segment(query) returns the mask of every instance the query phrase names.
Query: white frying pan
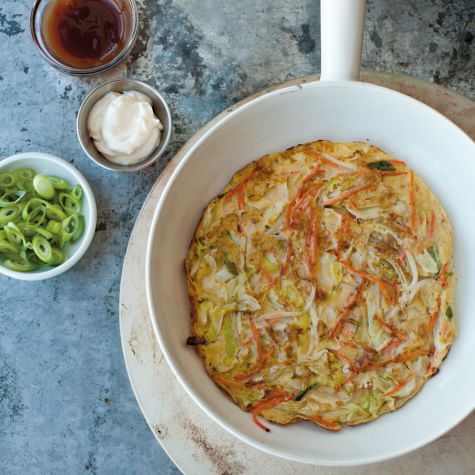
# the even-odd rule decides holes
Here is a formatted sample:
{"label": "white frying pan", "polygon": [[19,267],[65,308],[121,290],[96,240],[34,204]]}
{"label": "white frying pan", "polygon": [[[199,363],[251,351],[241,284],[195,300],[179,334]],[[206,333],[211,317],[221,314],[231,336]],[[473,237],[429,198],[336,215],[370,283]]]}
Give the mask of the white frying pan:
{"label": "white frying pan", "polygon": [[[365,0],[322,0],[322,81],[278,89],[244,103],[216,123],[191,147],[185,147],[186,153],[169,182],[155,211],[148,246],[146,277],[148,302],[154,328],[163,352],[173,371],[191,397],[213,419],[239,438],[269,453],[297,461],[326,465],[352,465],[380,461],[406,453],[432,441],[461,421],[475,406],[475,380],[473,373],[475,354],[475,145],[471,139],[438,112],[411,98],[394,91],[358,81],[365,5]],[[451,218],[455,239],[455,265],[457,277],[456,315],[459,335],[439,374],[430,380],[419,394],[399,410],[362,426],[345,428],[339,433],[330,433],[310,423],[301,423],[283,427],[272,425],[272,433],[266,433],[253,424],[250,416],[235,406],[211,380],[193,349],[184,345],[190,333],[190,312],[185,285],[183,262],[195,227],[205,205],[221,191],[233,173],[264,154],[316,139],[369,141],[408,163],[432,188]]]}

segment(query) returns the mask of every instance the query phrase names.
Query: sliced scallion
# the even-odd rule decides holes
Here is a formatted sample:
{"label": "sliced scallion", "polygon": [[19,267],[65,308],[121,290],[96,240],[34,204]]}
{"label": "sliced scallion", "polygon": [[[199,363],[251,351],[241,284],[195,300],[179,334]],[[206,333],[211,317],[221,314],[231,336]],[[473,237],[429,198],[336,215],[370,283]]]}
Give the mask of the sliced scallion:
{"label": "sliced scallion", "polygon": [[53,199],[56,193],[53,185],[50,180],[46,176],[40,175],[36,175],[33,180],[33,186],[36,193],[42,198],[49,200]]}
{"label": "sliced scallion", "polygon": [[12,174],[6,173],[1,173],[0,176],[0,186],[4,188],[8,188],[14,185],[15,181],[14,177]]}
{"label": "sliced scallion", "polygon": [[61,177],[53,176],[47,176],[48,179],[52,184],[55,189],[62,190],[67,190],[69,187],[68,183],[63,179]]}
{"label": "sliced scallion", "polygon": [[22,168],[15,171],[0,174],[0,265],[19,272],[29,272],[46,266],[57,266],[64,262],[67,258],[63,248],[70,242],[74,242],[80,239],[85,229],[85,218],[81,213],[83,190],[79,184],[71,187],[62,177],[38,175],[31,168]]}
{"label": "sliced scallion", "polygon": [[15,222],[15,220],[19,217],[21,213],[21,207],[15,204],[0,209],[0,225],[4,225],[8,223],[9,222]]}
{"label": "sliced scallion", "polygon": [[32,180],[35,176],[35,171],[30,168],[21,168],[17,170],[13,173],[13,175],[16,182],[17,182],[21,180]]}
{"label": "sliced scallion", "polygon": [[9,259],[5,259],[2,263],[3,266],[11,270],[18,272],[26,272],[34,270],[38,267],[28,261],[16,261]]}
{"label": "sliced scallion", "polygon": [[40,260],[45,263],[49,263],[52,259],[52,250],[51,245],[47,239],[39,235],[34,235],[32,242],[33,247],[32,248],[35,253]]}
{"label": "sliced scallion", "polygon": [[63,208],[67,215],[71,215],[80,212],[81,207],[79,201],[70,194],[64,192],[60,192],[58,196],[58,201],[62,208]]}

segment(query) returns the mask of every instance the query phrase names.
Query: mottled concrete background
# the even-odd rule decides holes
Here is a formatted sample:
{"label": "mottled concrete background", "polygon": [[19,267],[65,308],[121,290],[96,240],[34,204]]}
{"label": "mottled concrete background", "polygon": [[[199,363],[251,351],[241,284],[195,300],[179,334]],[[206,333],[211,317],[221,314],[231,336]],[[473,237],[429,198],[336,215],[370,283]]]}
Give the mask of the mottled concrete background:
{"label": "mottled concrete background", "polygon": [[[84,259],[69,273],[47,282],[25,283],[0,277],[0,474],[151,473],[169,474],[178,472],[153,438],[140,412],[129,385],[121,353],[118,319],[118,293],[122,261],[131,228],[148,190],[169,158],[200,126],[231,103],[263,87],[294,77],[319,71],[319,2],[315,0],[248,0],[232,1],[210,0],[143,0],[141,4],[142,34],[130,61],[106,76],[136,76],[158,87],[169,100],[175,121],[174,139],[168,154],[154,167],[137,174],[115,174],[96,167],[81,152],[75,136],[75,113],[88,90],[105,79],[80,80],[58,74],[35,53],[29,32],[30,0],[0,0],[0,157],[27,150],[51,152],[67,159],[84,173],[95,191],[100,213],[95,241]],[[473,98],[475,82],[475,0],[370,0],[368,6],[363,65],[368,69],[401,72],[439,83]]]}

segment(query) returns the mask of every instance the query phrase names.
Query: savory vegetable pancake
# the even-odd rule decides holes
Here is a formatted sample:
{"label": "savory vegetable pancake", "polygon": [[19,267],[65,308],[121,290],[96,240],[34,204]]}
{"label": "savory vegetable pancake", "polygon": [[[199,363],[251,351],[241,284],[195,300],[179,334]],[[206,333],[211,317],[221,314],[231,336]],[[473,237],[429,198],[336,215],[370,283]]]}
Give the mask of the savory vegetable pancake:
{"label": "savory vegetable pancake", "polygon": [[342,423],[353,425],[369,421],[402,405],[422,388],[426,380],[438,370],[456,335],[453,298],[455,280],[452,268],[452,234],[448,217],[426,184],[399,160],[368,144],[317,141],[265,156],[236,173],[220,195],[209,203],[196,230],[186,261],[186,272],[192,311],[192,334],[187,343],[196,345],[211,377],[243,410],[251,411],[256,424],[267,430],[257,416],[282,424],[308,419],[329,430],[339,430]]}

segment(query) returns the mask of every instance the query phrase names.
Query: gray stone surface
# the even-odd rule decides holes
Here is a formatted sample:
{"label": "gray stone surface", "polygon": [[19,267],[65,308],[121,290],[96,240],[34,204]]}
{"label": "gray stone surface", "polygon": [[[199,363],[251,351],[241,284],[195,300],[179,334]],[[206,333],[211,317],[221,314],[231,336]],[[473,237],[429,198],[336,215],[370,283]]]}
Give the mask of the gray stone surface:
{"label": "gray stone surface", "polygon": [[[204,123],[231,103],[269,84],[319,71],[319,1],[243,0],[237,2],[214,0],[143,0],[140,4],[142,32],[130,61],[102,77],[85,80],[64,76],[52,69],[36,53],[29,34],[29,0],[0,0],[0,158],[28,150],[51,152],[67,159],[83,172],[95,191],[99,212],[97,232],[89,252],[74,269],[53,280],[31,284],[0,277],[0,474],[151,473],[170,474],[178,472],[153,437],[141,415],[129,385],[121,352],[118,319],[118,292],[122,262],[131,228],[149,188],[173,153]],[[471,0],[369,0],[363,60],[364,68],[401,72],[441,84],[473,98],[475,82],[475,2]],[[98,168],[81,153],[75,134],[75,115],[86,91],[106,79],[125,75],[138,77],[158,87],[170,102],[175,122],[174,137],[168,153],[153,167],[136,174],[116,174]]]}

